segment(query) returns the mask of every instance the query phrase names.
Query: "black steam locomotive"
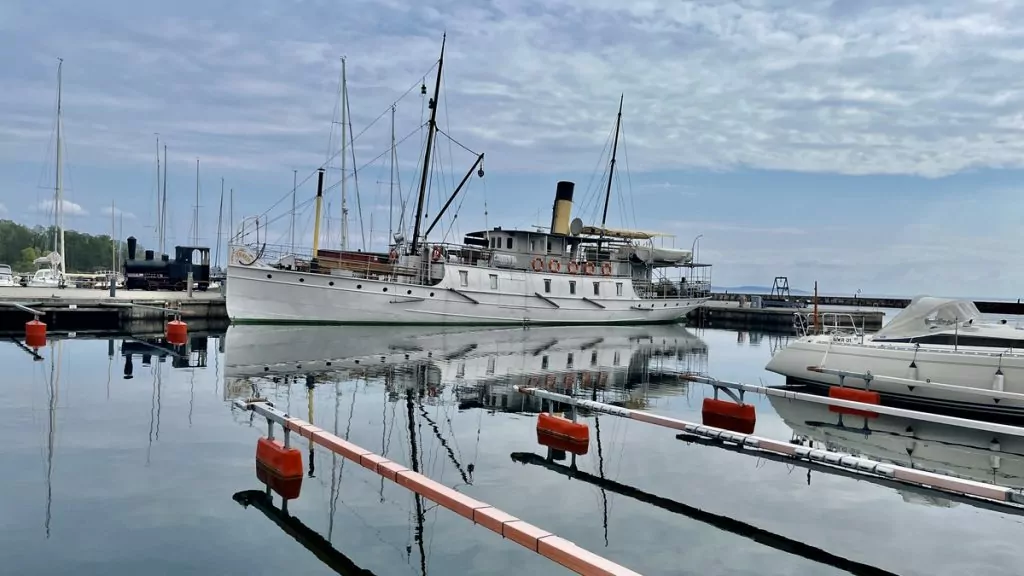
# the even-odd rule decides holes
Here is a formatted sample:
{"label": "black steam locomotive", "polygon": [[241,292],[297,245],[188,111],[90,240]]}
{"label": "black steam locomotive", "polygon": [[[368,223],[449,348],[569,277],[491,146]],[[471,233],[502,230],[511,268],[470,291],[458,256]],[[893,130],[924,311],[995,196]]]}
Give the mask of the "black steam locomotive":
{"label": "black steam locomotive", "polygon": [[186,290],[188,273],[192,272],[194,285],[197,290],[204,291],[210,286],[210,249],[206,247],[175,246],[175,259],[171,261],[168,254],[160,254],[158,260],[153,250],[145,250],[143,259],[136,259],[137,241],[135,237],[127,237],[127,258],[124,264],[125,289],[164,290]]}

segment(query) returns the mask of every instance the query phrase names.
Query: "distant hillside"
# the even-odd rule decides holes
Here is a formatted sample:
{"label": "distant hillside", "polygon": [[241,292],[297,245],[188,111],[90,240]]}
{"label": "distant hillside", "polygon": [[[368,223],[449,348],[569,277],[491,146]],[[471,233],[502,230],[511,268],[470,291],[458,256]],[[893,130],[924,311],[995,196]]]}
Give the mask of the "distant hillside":
{"label": "distant hillside", "polygon": [[[768,286],[745,285],[743,286],[727,286],[729,287],[715,286],[712,287],[713,292],[725,293],[723,292],[743,294],[762,294],[767,295],[771,293],[772,288]],[[793,295],[800,295],[802,296],[811,295],[811,292],[806,291],[795,288],[791,288],[789,292]]]}
{"label": "distant hillside", "polygon": [[[33,261],[40,256],[44,256],[54,249],[54,228],[37,226],[31,228],[9,220],[0,220],[0,263],[10,265],[16,272],[32,272],[35,268]],[[105,235],[96,236],[71,230],[65,230],[65,239],[67,272],[90,272],[110,268],[112,264],[112,242],[110,237]],[[118,243],[123,247],[125,243]]]}

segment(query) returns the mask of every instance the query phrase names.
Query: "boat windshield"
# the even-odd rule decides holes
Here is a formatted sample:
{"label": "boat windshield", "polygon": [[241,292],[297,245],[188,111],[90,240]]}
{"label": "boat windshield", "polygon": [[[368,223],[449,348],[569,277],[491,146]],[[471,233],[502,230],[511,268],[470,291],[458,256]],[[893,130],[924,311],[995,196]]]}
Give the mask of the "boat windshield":
{"label": "boat windshield", "polygon": [[9,265],[0,264],[0,276],[9,276],[13,274],[12,269]]}
{"label": "boat windshield", "polygon": [[952,329],[954,325],[977,320],[982,316],[973,301],[967,300],[920,296],[913,299],[910,304],[891,321],[874,335],[873,340],[901,339],[924,336],[934,332]]}

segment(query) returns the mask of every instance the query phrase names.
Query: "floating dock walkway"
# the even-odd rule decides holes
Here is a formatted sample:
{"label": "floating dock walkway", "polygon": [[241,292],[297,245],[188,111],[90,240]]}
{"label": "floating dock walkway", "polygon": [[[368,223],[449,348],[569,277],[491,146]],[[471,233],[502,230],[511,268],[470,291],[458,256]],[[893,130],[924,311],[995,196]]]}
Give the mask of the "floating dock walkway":
{"label": "floating dock walkway", "polygon": [[[589,552],[573,543],[515,517],[492,506],[474,499],[395,462],[360,447],[309,423],[278,410],[270,403],[260,400],[249,401],[237,400],[234,406],[257,413],[268,420],[268,439],[261,438],[257,446],[257,468],[261,466],[261,451],[271,456],[268,460],[271,466],[296,470],[299,479],[302,475],[301,466],[287,460],[298,453],[289,453],[290,432],[294,432],[342,457],[354,462],[438,504],[579,574],[587,576],[640,576],[636,572]],[[273,440],[274,423],[281,425],[284,430],[284,445]]]}
{"label": "floating dock walkway", "polygon": [[28,307],[43,313],[39,319],[46,324],[50,332],[111,332],[124,331],[126,327],[141,322],[162,322],[168,315],[167,309],[177,310],[182,319],[227,320],[225,297],[219,292],[193,292],[191,296],[185,291],[158,291],[118,290],[113,298],[104,290],[67,288],[0,287],[0,332],[24,332],[25,323],[33,319],[33,314],[17,307],[15,304]]}
{"label": "floating dock walkway", "polygon": [[[876,308],[899,309],[905,308],[911,303],[911,298],[893,298],[850,296],[825,296],[819,295],[817,299],[820,306],[836,306],[860,308]],[[1024,303],[1007,301],[975,301],[974,303],[982,314],[1024,315]],[[722,293],[713,293],[711,301],[720,302],[737,302],[743,300],[748,302],[756,298],[771,298],[764,294]],[[810,295],[787,295],[789,302],[805,304],[809,306],[813,304],[814,296]]]}

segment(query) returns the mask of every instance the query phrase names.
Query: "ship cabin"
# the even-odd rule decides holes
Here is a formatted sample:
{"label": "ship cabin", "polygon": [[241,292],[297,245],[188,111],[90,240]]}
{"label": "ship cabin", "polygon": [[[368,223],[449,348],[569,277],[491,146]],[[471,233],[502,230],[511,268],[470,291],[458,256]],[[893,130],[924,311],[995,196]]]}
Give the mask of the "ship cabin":
{"label": "ship cabin", "polygon": [[557,184],[550,231],[504,229],[500,227],[466,234],[461,247],[448,249],[448,261],[462,264],[548,274],[588,275],[630,279],[635,292],[642,297],[660,298],[671,297],[706,297],[710,292],[709,266],[695,263],[690,250],[656,247],[653,239],[666,234],[585,226],[579,218],[569,221],[575,183],[563,181]]}

